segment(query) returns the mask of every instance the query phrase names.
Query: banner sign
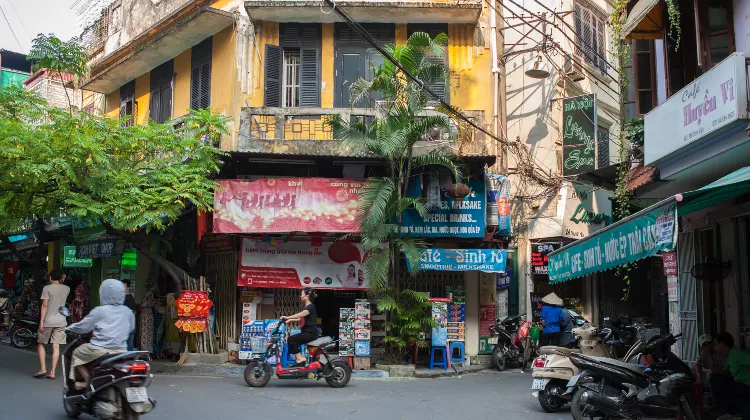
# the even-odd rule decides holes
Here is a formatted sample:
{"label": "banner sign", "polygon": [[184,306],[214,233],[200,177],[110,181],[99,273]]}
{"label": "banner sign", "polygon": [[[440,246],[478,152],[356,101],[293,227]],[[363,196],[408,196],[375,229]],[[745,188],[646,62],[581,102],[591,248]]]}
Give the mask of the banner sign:
{"label": "banner sign", "polygon": [[419,237],[450,237],[473,238],[483,238],[485,230],[486,204],[485,182],[473,182],[467,184],[471,189],[471,194],[461,200],[456,200],[442,193],[438,208],[430,210],[426,220],[422,218],[416,210],[411,209],[404,212],[402,222],[402,234]]}
{"label": "banner sign", "polygon": [[100,240],[87,242],[76,246],[76,258],[81,259],[87,259],[108,258],[123,253],[124,249],[124,242],[116,239],[109,240]]}
{"label": "banner sign", "polygon": [[92,267],[93,263],[93,259],[84,259],[76,258],[76,246],[63,246],[63,257],[62,266],[72,268],[79,267],[81,268]]}
{"label": "banner sign", "polygon": [[238,274],[238,285],[259,288],[301,288],[305,287],[354,290],[368,288],[368,283],[364,276],[363,264],[365,257],[361,245],[347,242],[325,243],[321,246],[314,247],[308,242],[298,242],[294,241],[273,246],[266,242],[248,238],[243,238]]}
{"label": "banner sign", "polygon": [[366,181],[324,178],[270,178],[256,181],[240,180],[221,180],[215,193],[213,223],[213,233],[272,233],[301,231],[306,232],[332,232],[343,233],[360,231],[360,225],[357,219],[357,202]]}
{"label": "banner sign", "polygon": [[[473,270],[487,272],[504,272],[506,268],[507,256],[507,251],[503,249],[436,249],[420,249],[420,255],[419,270],[432,271],[471,271]],[[409,271],[413,271],[409,259],[406,259],[407,267]]]}
{"label": "banner sign", "polygon": [[532,247],[531,258],[531,264],[532,274],[539,275],[547,275],[548,271],[548,255],[555,250],[561,248],[562,244],[560,243],[534,243],[530,246]]}
{"label": "banner sign", "polygon": [[601,232],[549,256],[549,273],[550,283],[558,283],[587,275],[599,271],[603,271],[652,256],[661,251],[672,250],[676,244],[677,232],[677,219],[676,202],[659,207],[645,214]]}
{"label": "banner sign", "polygon": [[205,254],[211,254],[232,252],[236,251],[234,236],[218,234],[205,233],[200,242],[200,246]]}
{"label": "banner sign", "polygon": [[575,175],[591,171],[595,169],[597,130],[597,117],[596,94],[588,94],[575,97],[563,98],[563,176]]}

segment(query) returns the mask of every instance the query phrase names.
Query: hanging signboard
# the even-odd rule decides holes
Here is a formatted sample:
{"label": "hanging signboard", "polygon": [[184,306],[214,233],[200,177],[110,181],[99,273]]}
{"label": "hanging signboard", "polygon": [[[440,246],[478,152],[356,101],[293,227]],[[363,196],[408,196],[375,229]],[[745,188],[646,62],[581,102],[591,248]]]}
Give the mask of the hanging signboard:
{"label": "hanging signboard", "polygon": [[[479,271],[496,273],[505,271],[507,259],[507,251],[503,249],[421,249],[420,252],[419,270],[434,271],[470,271],[474,270]],[[408,271],[414,270],[408,258],[406,260]]]}
{"label": "hanging signboard", "polygon": [[595,272],[607,270],[628,263],[636,261],[652,256],[661,251],[673,249],[676,242],[677,232],[677,218],[676,203],[672,202],[619,225],[613,227],[550,255],[548,267],[550,283],[558,283],[587,275]]}
{"label": "hanging signboard", "polygon": [[[402,234],[420,237],[450,237],[473,238],[483,238],[485,230],[486,204],[485,182],[473,182],[467,184],[471,189],[471,194],[460,201],[447,196],[446,193],[442,193],[438,208],[431,209],[426,219],[422,218],[416,210],[411,209],[404,212],[402,223]],[[413,196],[415,191],[410,191],[410,196]]]}
{"label": "hanging signboard", "polygon": [[63,246],[63,259],[62,263],[63,267],[68,268],[77,268],[75,267],[83,268],[90,267],[94,264],[92,259],[84,259],[76,258],[76,246]]}
{"label": "hanging signboard", "polygon": [[534,243],[530,246],[532,247],[531,258],[531,264],[532,274],[539,275],[547,275],[548,271],[548,255],[555,250],[561,248],[562,244],[560,243]]}
{"label": "hanging signboard", "polygon": [[123,253],[124,249],[124,242],[116,239],[109,240],[100,240],[83,243],[76,246],[76,258],[81,259],[86,259],[109,258]]}
{"label": "hanging signboard", "polygon": [[595,169],[597,131],[597,117],[596,94],[588,94],[575,97],[563,98],[563,175],[566,176],[579,174],[591,171]]}
{"label": "hanging signboard", "polygon": [[344,233],[360,231],[360,225],[357,219],[357,201],[365,185],[365,181],[325,178],[271,178],[260,180],[221,180],[215,193],[213,223],[213,232],[218,233],[270,233],[302,231],[307,232],[331,232]]}
{"label": "hanging signboard", "polygon": [[563,229],[562,236],[570,238],[581,239],[611,224],[612,220],[612,211],[611,192],[592,189],[591,187],[576,183],[571,183],[561,188],[561,194],[565,194],[565,204],[562,225]]}
{"label": "hanging signboard", "polygon": [[678,264],[676,252],[666,252],[662,253],[663,263],[663,269],[665,277],[673,276],[677,276],[678,273],[677,262]]}
{"label": "hanging signboard", "polygon": [[243,238],[238,274],[238,285],[259,288],[302,288],[306,287],[355,290],[368,288],[368,283],[365,278],[363,265],[364,255],[361,245],[347,242],[325,243],[317,247],[310,246],[310,242],[294,241],[273,246],[266,242],[248,238]]}
{"label": "hanging signboard", "polygon": [[200,242],[201,248],[205,254],[215,254],[220,253],[235,252],[236,249],[235,244],[235,237],[230,235],[221,234],[205,233]]}

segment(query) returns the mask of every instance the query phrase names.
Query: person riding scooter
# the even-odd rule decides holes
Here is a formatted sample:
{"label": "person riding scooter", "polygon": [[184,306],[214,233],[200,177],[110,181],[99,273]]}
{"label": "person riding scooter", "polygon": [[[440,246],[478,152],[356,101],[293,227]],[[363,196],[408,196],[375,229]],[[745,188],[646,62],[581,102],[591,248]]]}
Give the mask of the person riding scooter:
{"label": "person riding scooter", "polygon": [[67,327],[68,331],[80,334],[94,333],[89,343],[81,345],[73,351],[70,370],[70,379],[77,380],[76,372],[82,380],[75,383],[76,389],[83,390],[88,387],[89,379],[89,372],[85,365],[107,354],[126,352],[128,335],[135,329],[135,318],[132,311],[124,305],[125,297],[125,287],[121,281],[113,279],[107,279],[102,282],[99,291],[101,306],[96,307],[82,320]]}
{"label": "person riding scooter", "polygon": [[300,333],[292,335],[288,338],[289,353],[295,355],[296,363],[291,367],[304,367],[306,363],[306,359],[298,347],[318,339],[317,318],[317,313],[315,305],[312,302],[317,295],[312,288],[304,288],[300,294],[300,299],[303,303],[304,309],[300,312],[290,316],[283,316],[279,319],[286,322],[292,322],[302,320],[304,321]]}

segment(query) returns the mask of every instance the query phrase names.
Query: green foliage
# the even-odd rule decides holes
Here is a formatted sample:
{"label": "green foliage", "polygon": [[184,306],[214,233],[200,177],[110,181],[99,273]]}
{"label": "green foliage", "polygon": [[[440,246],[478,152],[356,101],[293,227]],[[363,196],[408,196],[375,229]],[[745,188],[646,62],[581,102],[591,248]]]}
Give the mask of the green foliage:
{"label": "green foliage", "polygon": [[222,153],[203,139],[203,133],[226,130],[227,118],[214,113],[191,112],[191,124],[198,128],[181,132],[169,124],[157,124],[125,126],[121,121],[81,113],[72,114],[50,107],[33,94],[15,90],[0,89],[0,166],[5,170],[0,182],[0,232],[27,221],[67,214],[79,219],[102,220],[112,228],[124,232],[164,230],[191,204],[200,210],[209,211],[213,205],[214,174],[218,171]]}
{"label": "green foliage", "polygon": [[680,46],[681,38],[681,27],[680,25],[681,15],[678,3],[678,0],[666,0],[667,10],[668,17],[670,22],[670,27],[669,36],[675,43],[674,47],[674,51],[677,52]]}
{"label": "green foliage", "polygon": [[388,360],[395,362],[402,362],[410,344],[433,323],[426,294],[398,287],[399,258],[402,254],[416,267],[419,257],[419,249],[428,246],[424,241],[401,234],[402,214],[406,209],[415,209],[420,215],[427,216],[427,209],[422,199],[406,196],[407,184],[418,174],[441,168],[448,169],[458,183],[462,178],[462,169],[451,156],[437,152],[416,155],[414,146],[435,129],[450,133],[452,139],[456,134],[447,115],[430,107],[435,102],[424,89],[437,83],[447,83],[450,75],[443,65],[436,64],[445,53],[448,38],[444,33],[433,39],[426,33],[415,33],[401,46],[388,45],[384,48],[422,83],[411,81],[389,60],[373,71],[374,76],[371,81],[360,79],[353,83],[350,90],[352,105],[366,102],[376,94],[384,99],[378,102],[377,116],[372,123],[350,122],[336,117],[329,122],[335,138],[350,146],[364,150],[387,161],[388,171],[387,176],[371,178],[358,203],[362,232],[362,245],[371,256],[364,262],[365,272],[379,307],[389,313],[387,328]]}
{"label": "green foliage", "polygon": [[385,325],[386,333],[384,340],[392,350],[389,362],[398,363],[403,362],[403,356],[408,353],[411,343],[416,343],[421,349],[430,346],[423,338],[424,332],[437,325],[430,314],[432,305],[426,293],[405,289],[400,291],[394,290],[385,290],[377,302],[378,309],[390,314],[388,320]]}
{"label": "green foliage", "polygon": [[88,54],[84,48],[74,40],[65,42],[51,34],[49,35],[39,34],[32,42],[32,46],[27,58],[30,62],[34,63],[33,69],[36,70],[44,68],[54,73],[66,73],[73,76],[75,81],[88,77],[89,71],[87,63]]}

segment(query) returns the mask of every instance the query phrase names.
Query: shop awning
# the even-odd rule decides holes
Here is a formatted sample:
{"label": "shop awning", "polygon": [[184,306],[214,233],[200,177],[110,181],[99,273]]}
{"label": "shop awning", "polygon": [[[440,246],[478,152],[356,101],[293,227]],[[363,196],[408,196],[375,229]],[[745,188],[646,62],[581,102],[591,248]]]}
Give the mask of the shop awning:
{"label": "shop awning", "polygon": [[558,283],[606,270],[652,256],[659,252],[673,249],[676,243],[677,229],[677,217],[691,213],[750,192],[750,167],[745,167],[699,189],[670,197],[611,225],[585,238],[572,243],[549,254],[549,273],[550,283]]}
{"label": "shop awning", "polygon": [[621,33],[627,39],[659,39],[663,38],[662,16],[663,10],[662,0],[639,0],[628,15],[627,19]]}

